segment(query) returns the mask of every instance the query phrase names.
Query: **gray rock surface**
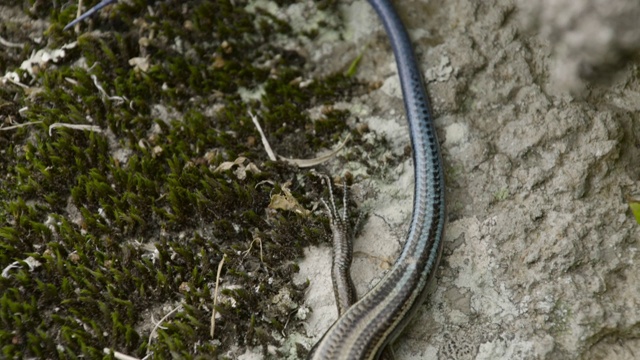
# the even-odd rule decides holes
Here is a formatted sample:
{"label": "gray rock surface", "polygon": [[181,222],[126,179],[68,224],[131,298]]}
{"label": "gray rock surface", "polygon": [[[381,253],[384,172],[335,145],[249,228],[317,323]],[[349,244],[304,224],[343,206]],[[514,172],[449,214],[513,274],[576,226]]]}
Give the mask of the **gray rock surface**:
{"label": "gray rock surface", "polygon": [[[640,192],[640,85],[636,63],[639,32],[637,3],[632,1],[596,1],[547,0],[542,2],[407,0],[394,2],[410,31],[427,80],[444,155],[446,171],[448,210],[444,255],[428,301],[393,347],[399,359],[635,359],[640,353],[640,278],[639,244],[640,230],[628,207],[626,197]],[[389,144],[365,162],[380,167],[352,189],[353,197],[371,214],[362,235],[356,241],[353,274],[360,295],[372,287],[398,255],[411,214],[413,170],[410,160],[389,168],[390,159],[398,159],[408,144],[402,99],[390,46],[378,19],[365,1],[347,1],[342,5],[342,39],[329,32],[305,47],[311,59],[327,71],[345,68],[360,52],[364,54],[357,77],[382,86],[344,106],[369,127],[371,142]],[[309,293],[308,344],[312,344],[337,316],[328,280],[329,248],[310,249],[299,278],[313,280]],[[334,173],[364,174],[365,163],[334,163]]]}
{"label": "gray rock surface", "polygon": [[517,4],[520,11],[523,27],[548,40],[552,51],[551,79],[557,89],[561,91],[569,90],[575,93],[585,93],[587,82],[600,82],[612,85],[612,78],[616,78],[618,73],[625,68],[623,65],[634,61],[640,47],[640,27],[638,23],[640,12],[637,2],[625,0],[602,1],[598,0],[585,0],[581,1],[561,0],[528,1],[518,0]]}

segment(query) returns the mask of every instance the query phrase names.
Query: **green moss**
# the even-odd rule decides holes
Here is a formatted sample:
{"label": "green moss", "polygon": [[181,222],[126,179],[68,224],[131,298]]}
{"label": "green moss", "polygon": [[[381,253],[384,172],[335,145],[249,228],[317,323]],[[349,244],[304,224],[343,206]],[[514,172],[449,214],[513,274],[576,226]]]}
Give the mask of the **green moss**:
{"label": "green moss", "polygon": [[[302,36],[267,11],[245,12],[245,3],[225,0],[193,2],[153,2],[153,15],[149,15],[146,1],[139,0],[116,5],[81,26],[101,32],[84,31],[62,61],[39,72],[29,85],[43,90],[30,98],[21,88],[0,88],[0,117],[42,123],[0,133],[0,174],[0,268],[15,264],[0,281],[0,337],[3,358],[103,358],[103,347],[140,357],[152,351],[155,357],[210,358],[227,353],[231,345],[266,347],[280,344],[269,334],[296,328],[288,311],[273,308],[272,299],[285,287],[294,301],[301,304],[305,289],[291,284],[303,246],[326,241],[327,218],[267,210],[270,198],[286,181],[298,201],[308,209],[324,190],[316,179],[287,164],[268,161],[247,111],[256,111],[276,152],[303,159],[332,144],[346,131],[347,111],[328,111],[323,119],[312,122],[306,114],[308,109],[346,99],[357,85],[354,80],[337,74],[300,87],[298,79],[306,79],[305,58],[272,42],[277,37]],[[76,40],[76,34],[61,29],[75,14],[74,7],[57,8],[54,3],[34,4],[30,16],[51,20],[46,42],[56,47]],[[216,344],[208,336],[217,266],[225,254],[222,292],[228,300],[217,304]],[[262,170],[239,179],[234,170],[215,172],[217,165],[244,155]],[[151,308],[156,321],[167,312],[162,306],[180,304],[184,307],[165,322],[147,349]],[[238,88],[265,88],[263,99],[247,104],[237,94]],[[30,55],[30,50],[0,56],[7,68],[15,68]],[[49,125],[61,123],[98,125],[101,133],[57,127],[49,136]],[[150,62],[148,72],[136,71],[128,59],[147,56]],[[82,57],[89,69],[72,65]],[[262,244],[248,250],[256,237]],[[107,94],[99,92],[94,78]],[[168,116],[161,115],[159,108],[167,109]]]}

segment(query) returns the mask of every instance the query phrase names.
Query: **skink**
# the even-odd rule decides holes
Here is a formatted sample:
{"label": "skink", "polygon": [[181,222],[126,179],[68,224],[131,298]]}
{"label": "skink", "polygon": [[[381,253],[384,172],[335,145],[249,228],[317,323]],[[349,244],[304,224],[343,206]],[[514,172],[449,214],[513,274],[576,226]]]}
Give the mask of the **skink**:
{"label": "skink", "polygon": [[116,2],[119,0],[102,0],[102,1],[80,16],[68,24],[63,28],[63,30],[67,30],[82,21],[86,18],[96,13],[106,6]]}
{"label": "skink", "polygon": [[307,359],[377,359],[387,344],[401,332],[424,300],[426,285],[433,276],[441,254],[445,217],[445,201],[443,167],[437,137],[423,80],[407,32],[389,0],[368,0],[382,21],[390,40],[396,61],[403,94],[413,152],[415,175],[413,213],[408,235],[401,254],[391,269],[376,286],[338,318],[313,348]]}
{"label": "skink", "polygon": [[[426,286],[434,274],[442,251],[442,239],[445,221],[445,202],[443,168],[437,137],[423,80],[407,32],[389,0],[368,0],[382,21],[390,40],[396,61],[408,120],[415,172],[413,214],[406,242],[399,257],[393,266],[380,282],[359,301],[347,309],[342,305],[341,315],[313,348],[307,359],[377,359],[387,344],[402,331],[424,300]],[[65,27],[67,29],[103,7],[118,0],[104,0],[95,7]],[[350,281],[342,275],[334,275],[341,284]],[[353,287],[348,283],[344,288]]]}

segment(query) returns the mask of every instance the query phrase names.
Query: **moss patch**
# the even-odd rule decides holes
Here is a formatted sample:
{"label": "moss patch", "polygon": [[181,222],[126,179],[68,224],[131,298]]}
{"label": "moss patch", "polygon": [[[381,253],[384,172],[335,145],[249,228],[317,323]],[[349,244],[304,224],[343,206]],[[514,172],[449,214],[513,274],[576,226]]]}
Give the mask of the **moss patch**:
{"label": "moss patch", "polygon": [[[302,87],[297,80],[310,71],[303,56],[274,44],[275,37],[300,36],[267,11],[247,12],[243,1],[159,1],[150,3],[134,0],[107,9],[82,26],[85,30],[59,63],[41,68],[32,76],[21,70],[15,71],[29,89],[9,84],[0,88],[0,125],[31,122],[36,124],[0,133],[0,268],[7,270],[0,279],[0,337],[3,358],[103,358],[103,347],[140,357],[152,352],[156,358],[208,358],[226,354],[232,345],[257,346],[281,345],[273,334],[299,329],[292,314],[305,291],[290,282],[303,246],[326,240],[327,221],[321,213],[306,218],[291,212],[266,210],[271,197],[287,182],[292,193],[304,207],[311,208],[323,190],[316,178],[287,165],[268,161],[247,111],[257,112],[275,152],[303,159],[335,141],[346,129],[347,111],[329,111],[324,120],[312,122],[304,110],[345,99],[357,84],[340,73]],[[75,41],[76,35],[61,29],[75,14],[75,7],[57,8],[47,2],[38,2],[29,8],[29,16],[51,22],[44,36],[50,50]],[[228,256],[222,272],[222,300],[218,303],[215,342],[209,336],[216,268],[224,255]],[[17,69],[39,44],[32,42],[0,57],[4,72]],[[214,171],[221,163],[241,156],[258,165],[260,172]],[[183,308],[163,323],[148,348],[150,313],[157,320],[179,303]],[[101,133],[57,127],[49,136],[49,126],[55,122],[99,126]],[[259,101],[243,101],[237,89],[265,88]],[[336,2],[321,2],[322,11],[331,11]],[[2,37],[19,27],[7,24]],[[131,66],[134,57],[148,68]],[[284,304],[273,300],[285,297],[292,302]]]}

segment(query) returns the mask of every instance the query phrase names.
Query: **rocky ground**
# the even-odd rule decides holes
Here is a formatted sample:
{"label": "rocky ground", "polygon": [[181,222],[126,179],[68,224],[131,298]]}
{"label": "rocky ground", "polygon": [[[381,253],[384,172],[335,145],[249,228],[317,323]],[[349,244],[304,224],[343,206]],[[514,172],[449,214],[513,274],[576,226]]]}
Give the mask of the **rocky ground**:
{"label": "rocky ground", "polygon": [[[604,4],[598,1],[415,1],[394,1],[412,36],[428,83],[446,166],[448,218],[443,259],[429,300],[394,346],[398,359],[635,359],[640,351],[639,332],[638,244],[640,229],[629,209],[628,199],[640,191],[640,142],[638,62],[638,7],[632,0]],[[358,77],[383,84],[380,88],[347,104],[375,133],[389,140],[389,153],[401,154],[407,144],[401,96],[390,49],[381,26],[365,0],[343,4],[344,40],[309,52],[332,68],[344,66],[343,53],[365,53]],[[371,213],[362,235],[356,240],[354,279],[361,294],[375,283],[399,251],[410,215],[412,164],[408,161],[385,172],[385,177],[357,184],[354,194]],[[309,297],[315,311],[309,321],[309,329],[319,335],[330,321],[324,314],[333,312],[331,295],[323,291],[329,284],[313,284]],[[311,249],[302,266],[309,278],[315,278],[315,257],[329,257],[327,249]],[[357,173],[360,164],[349,163],[346,168]]]}

